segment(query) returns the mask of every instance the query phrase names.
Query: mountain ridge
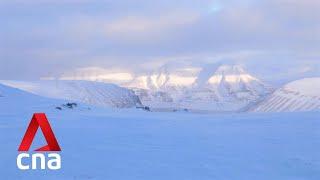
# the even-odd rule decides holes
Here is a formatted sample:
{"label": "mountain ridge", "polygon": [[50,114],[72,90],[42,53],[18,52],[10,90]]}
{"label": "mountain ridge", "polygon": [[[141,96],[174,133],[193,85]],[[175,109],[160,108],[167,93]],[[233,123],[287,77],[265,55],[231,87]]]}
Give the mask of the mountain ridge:
{"label": "mountain ridge", "polygon": [[264,101],[259,104],[254,108],[250,111],[257,112],[284,112],[307,111],[312,111],[320,109],[320,85],[319,87],[320,81],[320,77],[315,77],[313,78],[306,78],[294,81],[287,84],[277,90],[272,94]]}

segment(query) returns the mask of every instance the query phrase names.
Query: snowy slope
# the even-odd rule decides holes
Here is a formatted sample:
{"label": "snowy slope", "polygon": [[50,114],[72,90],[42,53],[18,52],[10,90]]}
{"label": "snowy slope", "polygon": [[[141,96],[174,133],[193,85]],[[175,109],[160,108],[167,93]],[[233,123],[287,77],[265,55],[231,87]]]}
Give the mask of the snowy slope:
{"label": "snowy slope", "polygon": [[33,103],[33,105],[40,104],[40,103],[43,99],[35,95],[10,87],[0,84],[0,108],[2,112],[7,112],[13,109],[16,110],[20,108],[23,109],[22,107],[27,108],[29,108]]}
{"label": "snowy slope", "polygon": [[52,81],[35,81],[31,82],[23,81],[0,81],[1,83],[27,91],[41,96],[53,98],[70,100],[80,102],[97,106],[109,107],[126,108],[133,107],[141,105],[139,98],[135,95],[133,91],[110,84],[94,82],[86,81]]}
{"label": "snowy slope", "polygon": [[[147,76],[139,77],[127,86],[134,89],[136,93],[140,98],[143,104],[155,109],[164,109],[168,108],[173,109],[187,109],[197,111],[240,111],[249,105],[261,100],[267,95],[271,93],[272,89],[258,79],[249,74],[240,65],[222,65],[210,70],[205,69],[207,76],[202,76],[202,72],[196,72],[196,69],[190,69],[191,73],[181,74],[178,76],[169,72],[163,68],[158,71],[158,73]],[[198,76],[191,76],[195,74]]]}
{"label": "snowy slope", "polygon": [[[271,92],[272,88],[250,74],[244,70],[244,68],[238,65],[220,65],[208,79],[204,80],[198,79],[190,92],[185,93],[186,95],[182,101],[188,108],[200,108],[205,110],[226,111],[240,111],[245,108],[251,104],[261,100]],[[206,82],[201,84],[198,82]]]}
{"label": "snowy slope", "polygon": [[223,65],[218,68],[214,74],[207,82],[207,86],[211,89],[217,92],[219,97],[228,97],[232,96],[238,99],[248,99],[255,98],[255,96],[260,96],[269,93],[269,87],[258,79],[254,77],[244,70],[245,69],[238,65],[228,66],[230,65]]}
{"label": "snowy slope", "polygon": [[33,94],[14,88],[0,84],[0,109],[1,113],[11,113],[13,112],[18,114],[28,112],[41,112],[44,110],[55,110],[56,107],[61,105],[67,103],[66,101],[59,100],[42,97]]}
{"label": "snowy slope", "polygon": [[270,112],[293,111],[309,111],[316,110],[320,109],[320,78],[305,78],[307,79],[298,80],[290,83],[281,88],[275,92],[269,97],[255,108],[252,110],[258,112]]}
{"label": "snowy slope", "polygon": [[14,106],[19,107],[19,108],[24,107],[26,108],[30,106],[30,104],[34,104],[35,106],[41,102],[48,102],[48,99],[26,92],[21,90],[0,84],[0,102],[1,110],[8,109],[12,108]]}

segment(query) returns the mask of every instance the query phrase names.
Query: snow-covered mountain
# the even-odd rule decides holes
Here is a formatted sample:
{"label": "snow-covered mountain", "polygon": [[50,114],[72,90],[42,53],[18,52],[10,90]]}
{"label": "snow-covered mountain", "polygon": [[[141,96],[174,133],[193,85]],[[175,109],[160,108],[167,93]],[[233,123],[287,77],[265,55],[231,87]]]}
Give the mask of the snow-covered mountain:
{"label": "snow-covered mountain", "polygon": [[75,101],[93,105],[98,106],[108,107],[127,108],[141,106],[141,103],[139,99],[132,90],[130,90],[111,84],[95,82],[85,81],[64,81],[60,80],[54,81],[31,81],[33,82],[25,81],[4,81],[0,81],[0,82],[8,86],[14,87],[38,95],[51,98],[63,99]]}
{"label": "snow-covered mountain", "polygon": [[121,85],[130,88],[136,88],[149,90],[156,91],[163,91],[175,89],[179,89],[185,87],[191,86],[195,81],[197,77],[196,75],[199,71],[199,69],[197,68],[177,68],[173,70],[172,70],[167,66],[163,66],[152,73],[145,75],[138,76],[136,77],[130,82]]}
{"label": "snow-covered mountain", "polygon": [[269,86],[265,84],[258,79],[249,74],[240,66],[230,66],[224,65],[217,68],[213,75],[206,80],[204,84],[199,84],[195,83],[192,89],[184,93],[184,97],[181,102],[182,106],[186,108],[203,110],[212,111],[241,111],[245,110],[249,106],[261,100],[269,94],[272,90]]}
{"label": "snow-covered mountain", "polygon": [[272,89],[258,79],[249,74],[240,65],[222,65],[210,70],[205,69],[207,76],[201,76],[202,72],[195,69],[190,69],[186,74],[174,72],[172,73],[163,68],[147,76],[147,75],[138,77],[132,81],[132,83],[126,85],[126,87],[133,88],[143,104],[155,109],[187,109],[197,111],[240,111],[247,108],[251,104],[258,102],[266,96],[271,93]]}
{"label": "snow-covered mountain", "polygon": [[257,106],[258,107],[253,108],[253,111],[258,112],[282,112],[305,111],[311,111],[320,109],[320,78],[319,77],[315,78],[307,78],[295,81],[288,84],[277,90],[264,101]]}
{"label": "snow-covered mountain", "polygon": [[251,75],[247,72],[241,66],[235,65],[232,66],[228,65],[224,65],[217,68],[213,75],[207,80],[205,87],[216,92],[218,97],[222,99],[225,98],[231,98],[248,100],[252,100],[270,93],[270,87],[265,84],[258,79]]}
{"label": "snow-covered mountain", "polygon": [[[239,65],[229,64],[212,64],[205,66],[195,66],[191,64],[175,63],[177,64],[166,64],[150,73],[138,74],[127,73],[123,71],[120,73],[112,74],[107,70],[103,70],[95,68],[83,69],[63,76],[57,79],[71,79],[75,80],[84,79],[91,79],[94,81],[101,81],[105,83],[114,83],[122,87],[130,89],[134,91],[141,101],[143,105],[148,106],[154,110],[172,110],[185,109],[199,111],[243,111],[263,99],[272,92],[272,88],[267,85],[249,73],[245,71],[243,67]],[[87,96],[88,93],[84,92],[85,95],[80,97],[80,101],[88,103],[101,104],[107,101],[102,98],[96,98],[100,93],[109,92],[109,88],[101,87],[97,95]],[[83,89],[87,89],[86,84],[85,87],[72,88],[71,93],[71,99],[79,100],[79,93],[72,94],[72,92],[77,92],[77,88]],[[112,105],[116,107],[123,107],[122,100],[116,99],[111,102],[107,102],[107,104],[112,104],[120,101],[121,105]],[[124,93],[112,93],[111,97],[117,96]],[[66,92],[56,96],[54,92],[53,97],[62,97]],[[46,95],[47,90],[44,92],[34,92],[38,94]],[[49,97],[52,97],[51,90],[50,93]],[[92,87],[93,90],[98,87]],[[129,103],[131,107],[133,103]]]}

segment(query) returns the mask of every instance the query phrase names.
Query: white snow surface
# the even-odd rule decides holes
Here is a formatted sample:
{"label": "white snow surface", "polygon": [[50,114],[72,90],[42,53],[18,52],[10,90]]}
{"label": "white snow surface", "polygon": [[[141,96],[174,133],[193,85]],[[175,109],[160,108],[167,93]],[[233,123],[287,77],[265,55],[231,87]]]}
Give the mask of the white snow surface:
{"label": "white snow surface", "polygon": [[76,80],[72,81],[66,80],[51,80],[29,81],[13,81],[1,80],[0,83],[36,94],[42,96],[52,98],[63,99],[75,101],[93,105],[98,106],[108,107],[127,108],[141,106],[141,103],[139,99],[134,93],[133,91],[111,84],[97,82],[87,81],[80,81]]}
{"label": "white snow surface", "polygon": [[[51,180],[90,179],[102,180],[106,179],[139,180],[143,179],[154,180],[172,179],[195,180],[210,180],[214,179],[225,180],[235,179],[284,180],[296,180],[301,179],[316,180],[320,179],[320,123],[319,118],[320,112],[296,113],[284,113],[213,114],[163,113],[153,113],[129,109],[93,108],[89,110],[74,110],[60,111],[51,107],[59,100],[43,98],[15,89],[0,85],[0,91],[3,96],[0,99],[0,179],[7,180],[21,180],[42,179]],[[61,147],[62,169],[54,171],[46,170],[38,170],[22,171],[17,168],[16,161],[18,147],[34,112],[45,112]],[[29,153],[45,143],[39,130]]]}
{"label": "white snow surface", "polygon": [[312,111],[320,109],[320,78],[307,78],[299,80],[289,83],[273,93],[273,94],[264,101],[257,106],[258,107],[253,108],[253,111],[260,112],[276,112],[289,111],[287,112],[296,111]]}

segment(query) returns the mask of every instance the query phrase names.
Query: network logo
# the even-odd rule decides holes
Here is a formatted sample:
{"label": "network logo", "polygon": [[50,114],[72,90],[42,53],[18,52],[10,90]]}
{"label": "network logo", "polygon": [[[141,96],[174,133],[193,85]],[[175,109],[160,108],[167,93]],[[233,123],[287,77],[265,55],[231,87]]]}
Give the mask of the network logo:
{"label": "network logo", "polygon": [[[56,138],[48,120],[44,113],[35,113],[32,118],[27,129],[19,147],[18,151],[24,153],[20,153],[17,157],[17,167],[22,170],[30,170],[30,159],[31,161],[31,169],[35,170],[39,169],[38,164],[42,170],[45,169],[56,170],[61,169],[61,157],[58,153],[61,149]],[[29,150],[32,143],[39,128],[39,126],[47,143],[48,144],[35,150],[38,153],[32,153],[30,154],[26,152]]]}

